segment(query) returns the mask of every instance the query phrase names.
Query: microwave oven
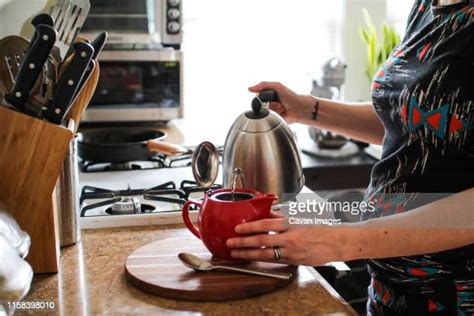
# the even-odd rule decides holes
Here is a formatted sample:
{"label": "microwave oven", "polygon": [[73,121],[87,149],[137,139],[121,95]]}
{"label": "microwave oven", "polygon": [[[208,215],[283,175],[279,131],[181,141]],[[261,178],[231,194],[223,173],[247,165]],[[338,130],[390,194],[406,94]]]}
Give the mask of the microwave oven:
{"label": "microwave oven", "polygon": [[165,49],[137,50],[103,50],[99,58],[100,66],[100,75],[97,87],[89,105],[83,116],[83,122],[93,123],[100,122],[152,122],[167,121],[177,118],[183,118],[183,76],[182,51],[170,48]]}
{"label": "microwave oven", "polygon": [[104,31],[108,32],[108,45],[118,44],[139,45],[151,47],[155,47],[159,46],[166,47],[180,48],[182,40],[182,0],[91,0],[91,6],[90,11],[81,31],[87,38],[95,38],[96,35]]}

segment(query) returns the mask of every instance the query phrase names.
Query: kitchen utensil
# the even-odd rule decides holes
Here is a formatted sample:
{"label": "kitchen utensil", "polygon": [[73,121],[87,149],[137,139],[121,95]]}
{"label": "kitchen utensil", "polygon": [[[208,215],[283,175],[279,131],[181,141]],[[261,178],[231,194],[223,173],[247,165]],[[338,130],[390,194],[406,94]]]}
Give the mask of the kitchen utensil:
{"label": "kitchen utensil", "polygon": [[286,201],[298,194],[304,185],[304,177],[298,148],[290,128],[278,114],[264,107],[266,103],[278,101],[278,94],[272,90],[263,90],[252,102],[252,110],[241,114],[236,120],[230,129],[225,142],[223,160],[223,177],[224,187],[231,187],[233,171],[237,168],[241,169],[246,181],[246,187],[262,192],[278,194],[280,203],[284,197]]}
{"label": "kitchen utensil", "polygon": [[45,25],[52,27],[54,27],[54,20],[51,16],[51,15],[44,13],[43,13],[36,16],[32,19],[31,23],[35,28],[40,25],[42,24]]}
{"label": "kitchen utensil", "polygon": [[24,55],[30,43],[25,39],[21,37],[17,36],[7,36],[0,40],[0,80],[2,84],[0,93],[2,98],[13,88],[15,82],[15,78],[18,72],[19,66]]}
{"label": "kitchen utensil", "polygon": [[79,133],[78,148],[78,154],[84,161],[93,161],[97,163],[104,162],[117,163],[121,163],[133,161],[146,160],[153,158],[157,154],[148,149],[148,140],[163,140],[167,134],[160,131],[146,128],[102,128],[98,130],[86,130]]}
{"label": "kitchen utensil", "polygon": [[207,271],[218,270],[231,271],[241,273],[252,274],[261,276],[274,278],[287,280],[291,278],[291,274],[283,274],[269,273],[261,271],[254,270],[236,267],[223,265],[214,265],[209,262],[191,254],[187,253],[181,253],[177,256],[183,263],[183,264],[192,269],[199,271]]}
{"label": "kitchen utensil", "polygon": [[30,93],[38,79],[42,80],[43,68],[56,39],[56,31],[49,26],[42,24],[37,26],[31,43],[27,49],[26,55],[23,59],[17,75],[16,74],[15,83],[12,90],[5,95],[5,99],[12,105],[19,110],[24,111],[25,105],[26,102]]}
{"label": "kitchen utensil", "polygon": [[7,210],[15,219],[21,228],[30,235],[32,243],[27,260],[32,266],[35,273],[48,272],[57,272],[59,253],[59,243],[52,196],[54,187],[66,154],[69,143],[73,136],[73,131],[66,128],[43,121],[5,107],[0,107],[0,176],[0,201],[4,202]]}
{"label": "kitchen utensil", "polygon": [[55,189],[57,203],[58,223],[60,246],[63,247],[75,244],[80,238],[79,213],[80,208],[79,197],[79,172],[76,151],[77,153],[77,138],[73,138],[70,142],[67,154],[62,167]]}
{"label": "kitchen utensil", "polygon": [[[77,35],[75,38],[75,42],[84,42],[90,44],[90,43],[89,39],[81,35]],[[65,59],[66,59],[74,53],[74,49],[73,49],[72,45],[71,45],[68,50],[67,55],[66,53]],[[95,57],[91,58],[94,59],[94,58]]]}
{"label": "kitchen utensil", "polygon": [[208,188],[213,185],[218,175],[219,167],[219,156],[215,147],[212,143],[208,142],[204,142],[197,146],[193,153],[192,160],[192,170],[194,178],[199,185],[204,188]]}
{"label": "kitchen utensil", "polygon": [[82,117],[82,116],[92,97],[96,89],[99,77],[100,71],[99,63],[95,60],[91,60],[92,66],[91,72],[75,98],[72,103],[69,110],[66,114],[66,117],[73,120],[76,126],[76,132],[78,128]]}
{"label": "kitchen utensil", "polygon": [[104,47],[106,43],[108,35],[107,32],[101,32],[91,43],[92,47],[93,45],[94,51],[93,59],[97,59],[100,53]]}
{"label": "kitchen utensil", "polygon": [[[200,241],[192,236],[187,231],[183,230],[175,237],[163,238],[138,248],[129,255],[125,263],[125,275],[128,282],[142,291],[163,297],[178,300],[207,302],[212,301],[226,301],[253,297],[278,290],[292,283],[298,276],[298,267],[294,266],[264,262],[228,262],[215,260]],[[228,265],[273,273],[281,273],[291,275],[289,280],[264,277],[231,272],[212,271],[207,273],[198,272],[191,270],[180,262],[178,255],[181,252],[193,253],[205,260],[218,265]]]}
{"label": "kitchen utensil", "polygon": [[[103,32],[97,36],[90,44],[94,49],[94,53],[91,59],[97,61],[98,55],[99,55],[105,45],[107,38],[107,32]],[[82,88],[85,82],[89,77],[91,73],[93,68],[92,61],[91,62],[87,70],[85,75],[80,84],[78,90],[79,92]],[[88,39],[82,36],[77,36],[77,40],[89,43]],[[94,95],[91,95],[91,99],[92,97]],[[90,98],[89,101],[87,102],[90,102]],[[95,86],[94,89],[95,91]]]}
{"label": "kitchen utensil", "polygon": [[48,105],[47,109],[43,110],[43,116],[51,122],[60,125],[74,97],[81,81],[92,58],[94,51],[93,47],[89,44],[82,42],[73,43],[74,54],[67,59],[61,68],[61,72],[59,76],[59,80],[55,88],[55,95],[52,101]]}
{"label": "kitchen utensil", "polygon": [[59,48],[61,58],[65,57],[70,47],[74,42],[76,36],[79,32],[87,16],[90,9],[90,4],[88,0],[59,0],[55,6],[52,9],[51,15],[54,20],[54,27],[58,33],[58,37],[55,45]]}
{"label": "kitchen utensil", "polygon": [[[227,239],[238,236],[234,230],[235,226],[241,223],[267,218],[270,212],[272,204],[278,197],[272,194],[263,194],[257,191],[248,189],[219,189],[211,192],[207,194],[202,202],[193,200],[187,201],[183,207],[182,214],[184,222],[188,229],[198,238],[202,240],[204,244],[215,257],[222,259],[229,260],[233,260],[230,254],[231,250],[225,244]],[[199,208],[199,213],[197,227],[192,223],[189,216],[189,207],[194,206]]]}

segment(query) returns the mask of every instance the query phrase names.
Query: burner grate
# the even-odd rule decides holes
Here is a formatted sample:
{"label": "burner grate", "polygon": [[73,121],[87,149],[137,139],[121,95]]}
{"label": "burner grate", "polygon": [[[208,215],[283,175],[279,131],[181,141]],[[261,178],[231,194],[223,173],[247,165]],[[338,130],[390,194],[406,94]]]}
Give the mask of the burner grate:
{"label": "burner grate", "polygon": [[[112,190],[91,186],[84,186],[81,191],[80,200],[81,207],[85,201],[92,201],[100,199],[107,199],[86,205],[81,208],[81,217],[86,217],[86,213],[91,210],[103,207],[112,206],[105,210],[108,215],[121,215],[126,213],[118,213],[112,211],[112,207],[116,203],[120,203],[124,198],[137,196],[141,196],[145,200],[155,201],[174,204],[183,205],[189,200],[192,193],[202,193],[206,194],[209,190],[214,190],[222,187],[216,184],[209,188],[205,189],[198,186],[196,182],[185,180],[180,185],[179,190],[174,182],[170,181],[148,189],[132,189],[129,187],[125,190]],[[142,208],[137,208],[132,214],[145,213],[149,213],[153,211],[148,207],[144,209],[143,206],[148,204],[141,203]]]}

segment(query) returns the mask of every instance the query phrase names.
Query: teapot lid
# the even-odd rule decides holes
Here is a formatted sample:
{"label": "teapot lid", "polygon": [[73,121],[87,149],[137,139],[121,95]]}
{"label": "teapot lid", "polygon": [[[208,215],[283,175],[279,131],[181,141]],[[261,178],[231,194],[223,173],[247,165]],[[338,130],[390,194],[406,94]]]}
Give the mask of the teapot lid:
{"label": "teapot lid", "polygon": [[283,120],[278,114],[264,107],[264,103],[272,102],[276,102],[279,100],[276,91],[272,90],[262,90],[252,101],[252,110],[241,114],[234,123],[234,128],[250,133],[262,133],[273,129],[279,125]]}

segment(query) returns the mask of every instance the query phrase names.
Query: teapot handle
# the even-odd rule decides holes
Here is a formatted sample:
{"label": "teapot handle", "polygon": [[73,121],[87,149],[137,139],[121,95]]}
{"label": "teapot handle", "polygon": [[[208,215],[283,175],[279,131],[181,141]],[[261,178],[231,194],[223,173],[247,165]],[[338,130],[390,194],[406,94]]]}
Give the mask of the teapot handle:
{"label": "teapot handle", "polygon": [[189,214],[189,209],[192,205],[196,205],[200,208],[202,207],[202,203],[192,200],[188,200],[184,205],[182,211],[182,215],[184,223],[186,226],[197,238],[202,239],[200,233],[198,229],[192,222],[190,219]]}

